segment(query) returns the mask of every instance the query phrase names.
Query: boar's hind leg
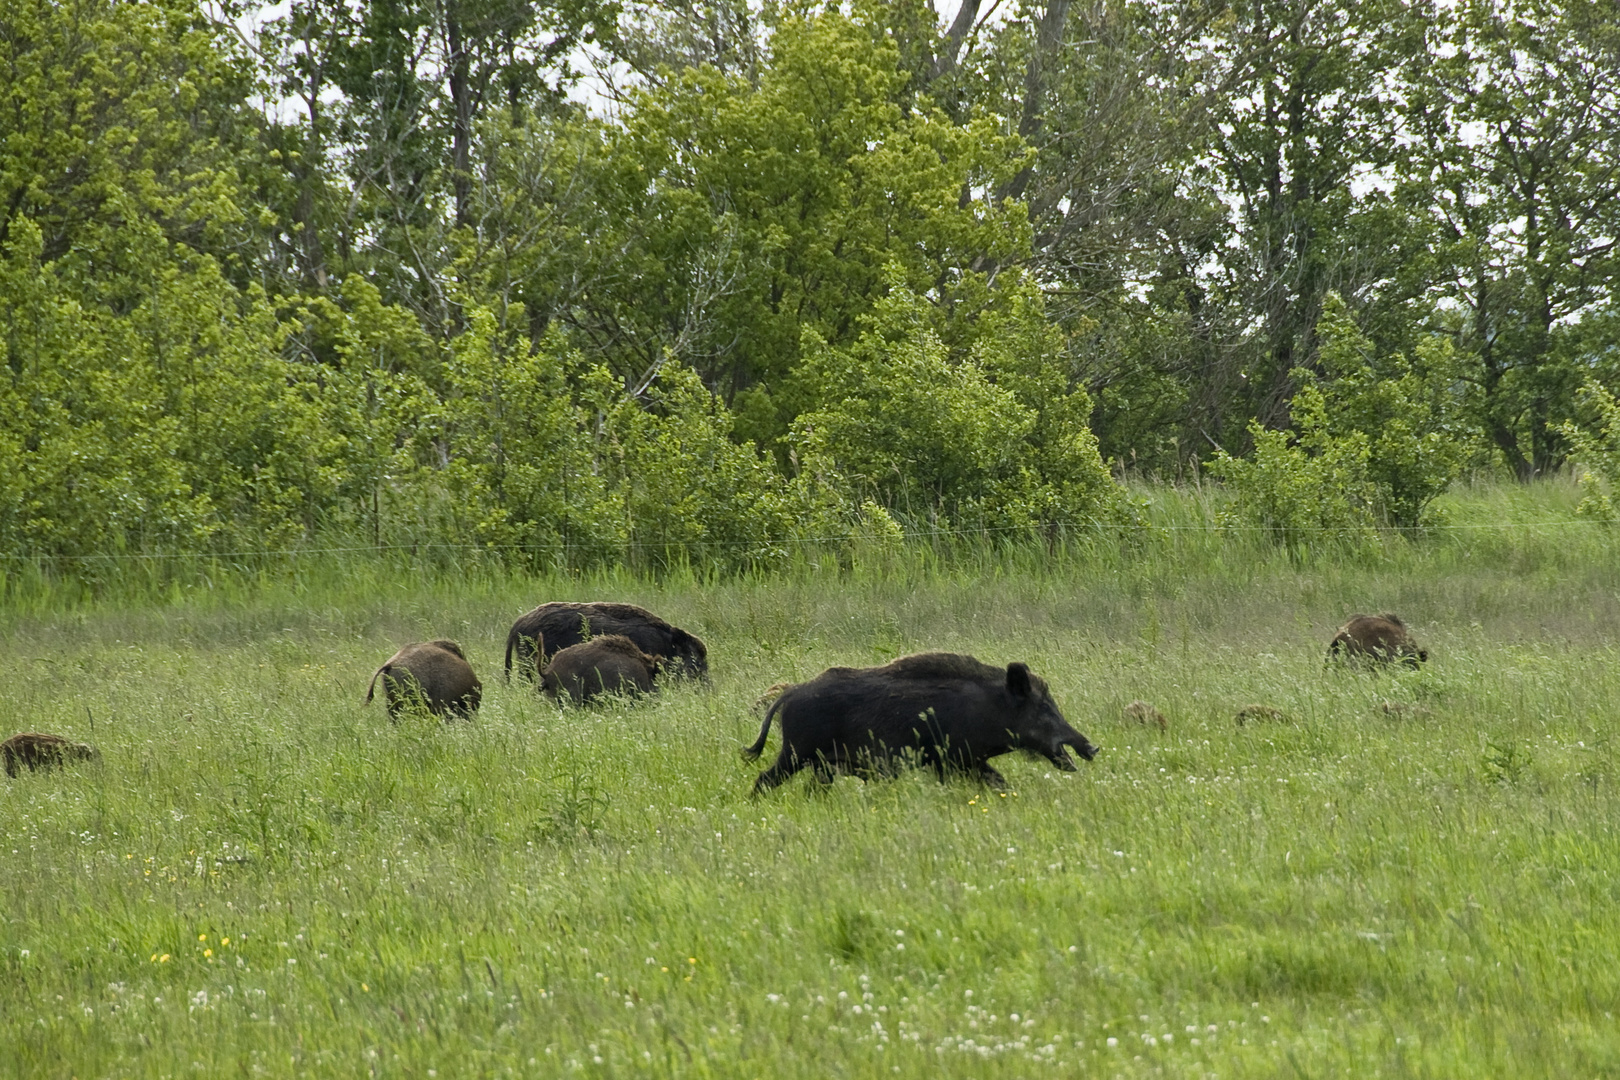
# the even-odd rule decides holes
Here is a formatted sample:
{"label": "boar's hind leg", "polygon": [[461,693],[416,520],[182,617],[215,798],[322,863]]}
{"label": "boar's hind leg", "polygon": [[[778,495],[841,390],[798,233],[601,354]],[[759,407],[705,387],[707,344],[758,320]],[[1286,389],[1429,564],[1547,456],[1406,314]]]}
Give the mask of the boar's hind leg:
{"label": "boar's hind leg", "polygon": [[801,758],[785,747],[773,766],[757,778],[753,790],[754,794],[776,787],[806,767],[810,768],[822,785],[832,785],[839,762],[819,753],[812,759]]}
{"label": "boar's hind leg", "polygon": [[752,790],[755,795],[780,785],[801,769],[801,764],[784,753],[772,767],[758,776]]}
{"label": "boar's hind leg", "polygon": [[1007,783],[1004,776],[986,761],[977,766],[977,778],[991,788],[999,791],[1007,789]]}

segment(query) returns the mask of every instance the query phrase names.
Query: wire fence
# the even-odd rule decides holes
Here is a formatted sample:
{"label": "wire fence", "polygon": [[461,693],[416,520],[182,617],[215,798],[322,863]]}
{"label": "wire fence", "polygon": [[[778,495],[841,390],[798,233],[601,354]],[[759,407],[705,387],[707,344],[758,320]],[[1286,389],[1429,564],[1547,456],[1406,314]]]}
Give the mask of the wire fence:
{"label": "wire fence", "polygon": [[[762,549],[818,545],[898,542],[906,545],[946,540],[1013,536],[1019,533],[1043,539],[1069,532],[1115,533],[1125,537],[1159,533],[1238,534],[1296,533],[1340,536],[1357,531],[1345,526],[1274,526],[1232,523],[1172,524],[1101,522],[1055,522],[1020,525],[949,528],[905,529],[899,534],[850,532],[824,535],[747,538],[702,538],[606,541],[594,546],[561,540],[511,543],[447,542],[443,541],[252,549],[225,551],[41,553],[0,553],[0,560],[15,563],[279,559],[332,555],[443,552],[500,554],[561,555],[604,548],[632,552],[711,548]],[[1599,518],[1568,518],[1548,520],[1376,527],[1375,533],[1411,535],[1520,530],[1611,527],[1614,523]]]}

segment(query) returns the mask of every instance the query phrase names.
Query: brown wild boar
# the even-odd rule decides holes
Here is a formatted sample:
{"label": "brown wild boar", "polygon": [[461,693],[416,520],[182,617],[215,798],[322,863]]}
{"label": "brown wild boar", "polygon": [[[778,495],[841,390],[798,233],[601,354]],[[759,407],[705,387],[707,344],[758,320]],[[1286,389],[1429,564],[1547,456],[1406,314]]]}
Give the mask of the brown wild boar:
{"label": "brown wild boar", "polygon": [[366,705],[372,701],[378,677],[382,678],[389,718],[397,721],[400,711],[413,705],[426,708],[435,715],[468,717],[479,705],[481,698],[481,684],[457,642],[441,640],[406,645],[374,672],[365,700]]}
{"label": "brown wild boar", "polygon": [[1237,725],[1242,726],[1250,722],[1281,722],[1287,719],[1286,715],[1281,710],[1271,706],[1259,703],[1246,705],[1237,712],[1235,718]]}
{"label": "brown wild boar", "polygon": [[0,759],[7,775],[14,778],[19,775],[18,765],[26,766],[30,771],[59,768],[72,761],[99,761],[101,756],[98,750],[87,744],[74,742],[62,736],[51,734],[34,732],[17,734],[0,743]]}
{"label": "brown wild boar", "polygon": [[756,700],[750,709],[757,715],[763,716],[766,709],[780,694],[795,684],[789,682],[779,682],[766,689]]}
{"label": "brown wild boar", "polygon": [[1125,707],[1124,714],[1126,719],[1160,731],[1166,731],[1169,723],[1163,713],[1149,703],[1141,700],[1135,700]]}
{"label": "brown wild boar", "polygon": [[645,653],[665,658],[663,671],[666,676],[684,676],[708,680],[707,650],[702,640],[638,606],[611,602],[554,602],[541,605],[518,619],[510,629],[506,645],[505,672],[509,681],[515,656],[519,671],[531,677],[561,650],[602,635],[620,635],[628,638]]}
{"label": "brown wild boar", "polygon": [[1329,646],[1328,655],[1329,660],[1339,657],[1366,658],[1385,663],[1397,661],[1414,668],[1427,659],[1427,652],[1417,646],[1403,622],[1396,615],[1387,613],[1378,615],[1355,614],[1341,627]]}
{"label": "brown wild boar", "polygon": [[558,651],[540,673],[543,693],[560,701],[564,695],[575,704],[585,704],[603,693],[635,695],[654,692],[654,677],[660,669],[662,658],[644,652],[630,639],[622,635],[603,635]]}

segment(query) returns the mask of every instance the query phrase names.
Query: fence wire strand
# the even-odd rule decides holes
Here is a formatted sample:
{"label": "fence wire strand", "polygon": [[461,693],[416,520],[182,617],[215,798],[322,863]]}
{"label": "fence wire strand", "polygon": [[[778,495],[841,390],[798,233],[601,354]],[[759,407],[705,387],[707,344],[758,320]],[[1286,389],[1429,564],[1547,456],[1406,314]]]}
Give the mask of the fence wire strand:
{"label": "fence wire strand", "polygon": [[[821,536],[739,539],[629,540],[601,545],[586,545],[563,541],[497,544],[430,542],[226,551],[162,552],[113,552],[28,554],[0,553],[0,560],[16,563],[110,561],[210,560],[299,557],[344,554],[400,552],[564,553],[601,547],[630,551],[715,548],[769,548],[895,540],[892,534],[853,532]],[[1166,525],[1093,522],[1056,522],[1039,524],[946,529],[903,530],[899,539],[902,543],[1018,533],[1047,537],[1057,532],[1081,530],[1119,533],[1122,537],[1159,533],[1277,533],[1344,534],[1356,530],[1331,526],[1279,527],[1241,524]],[[1377,526],[1376,533],[1424,534],[1603,526],[1613,524],[1596,518],[1573,518],[1530,522],[1504,522],[1415,526]]]}

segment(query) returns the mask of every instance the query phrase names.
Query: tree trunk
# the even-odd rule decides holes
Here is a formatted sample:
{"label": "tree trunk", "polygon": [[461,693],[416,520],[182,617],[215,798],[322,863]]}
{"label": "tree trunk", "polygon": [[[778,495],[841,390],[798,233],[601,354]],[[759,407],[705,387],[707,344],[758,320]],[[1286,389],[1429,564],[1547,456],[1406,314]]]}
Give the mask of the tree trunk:
{"label": "tree trunk", "polygon": [[[1049,63],[1061,46],[1070,0],[1051,0],[1037,25],[1035,44],[1026,67],[1025,92],[1018,133],[1034,144],[1041,130],[1045,105],[1045,85]],[[1032,180],[1035,166],[1031,163],[1019,171],[1001,193],[1004,198],[1021,198]]]}
{"label": "tree trunk", "polygon": [[946,33],[945,38],[936,54],[933,74],[936,80],[944,78],[954,73],[959,63],[962,44],[973,27],[980,7],[980,0],[961,0],[957,13]]}
{"label": "tree trunk", "polygon": [[1535,466],[1525,456],[1520,446],[1516,430],[1510,418],[1503,415],[1504,406],[1501,385],[1505,372],[1499,365],[1493,340],[1489,334],[1487,309],[1481,297],[1481,306],[1475,312],[1476,330],[1480,344],[1480,354],[1483,370],[1482,388],[1485,400],[1486,427],[1491,441],[1501,453],[1519,481],[1526,482],[1535,477]]}
{"label": "tree trunk", "polygon": [[468,226],[472,180],[471,169],[471,149],[473,108],[469,58],[459,4],[450,0],[443,7],[444,29],[447,51],[448,81],[453,110],[452,127],[452,183],[456,227]]}

